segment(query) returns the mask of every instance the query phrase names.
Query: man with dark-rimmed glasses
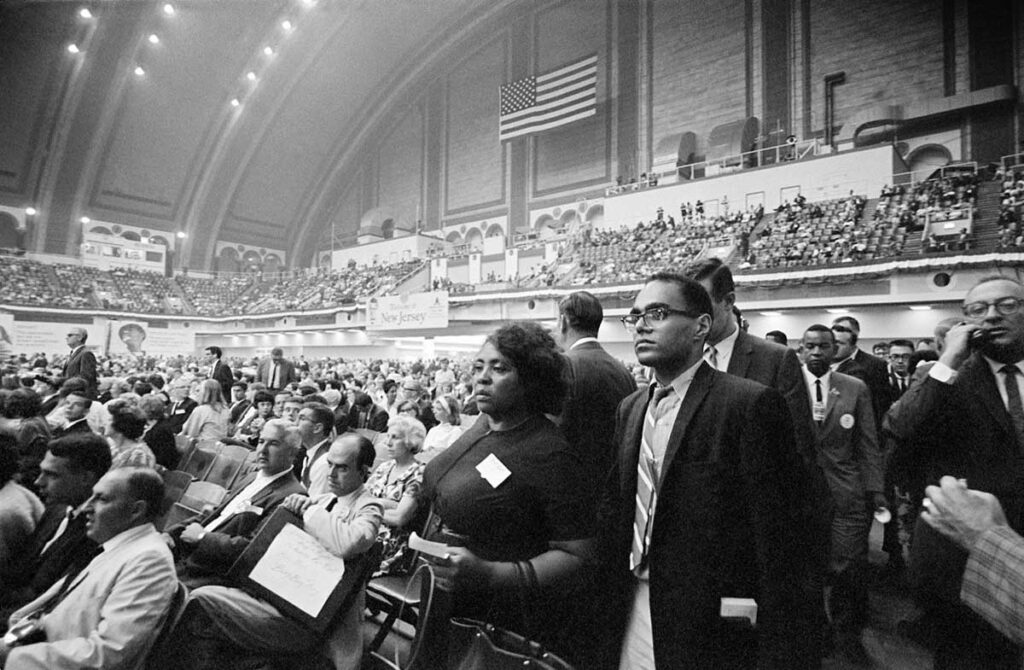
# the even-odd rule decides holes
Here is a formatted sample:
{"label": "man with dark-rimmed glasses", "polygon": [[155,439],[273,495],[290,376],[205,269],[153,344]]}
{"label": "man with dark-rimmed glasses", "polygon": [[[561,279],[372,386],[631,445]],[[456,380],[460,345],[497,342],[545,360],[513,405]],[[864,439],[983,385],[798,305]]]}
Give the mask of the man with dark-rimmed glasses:
{"label": "man with dark-rimmed glasses", "polygon": [[[988,491],[1000,499],[1011,527],[1020,533],[1024,528],[1024,374],[1024,285],[1011,277],[995,276],[984,278],[967,293],[962,309],[964,319],[949,329],[941,356],[922,383],[911,386],[889,416],[890,425],[900,444],[899,459],[915,465],[925,473],[926,483],[935,485],[944,474],[966,479],[972,489]],[[919,521],[915,530],[910,563],[910,578],[926,600],[938,645],[934,661],[937,670],[948,667],[1019,668],[1019,651],[1011,642],[959,603],[959,588],[967,553]]]}

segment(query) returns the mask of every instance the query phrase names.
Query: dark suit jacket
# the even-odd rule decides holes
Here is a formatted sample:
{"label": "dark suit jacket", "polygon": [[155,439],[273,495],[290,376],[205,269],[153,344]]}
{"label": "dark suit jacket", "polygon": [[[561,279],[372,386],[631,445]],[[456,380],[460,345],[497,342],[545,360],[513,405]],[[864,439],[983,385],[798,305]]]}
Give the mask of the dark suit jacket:
{"label": "dark suit jacket", "polygon": [[176,542],[174,550],[178,566],[179,578],[193,588],[204,584],[217,582],[225,577],[229,568],[248,545],[262,520],[291,493],[305,493],[306,489],[298,482],[292,473],[282,477],[257,493],[251,500],[251,506],[260,508],[261,512],[247,511],[234,514],[214,531],[206,534],[201,541],[193,545],[186,545],[180,541],[180,536],[185,527],[194,522],[203,525],[218,516],[225,507],[255,479],[257,473],[251,473],[235,486],[222,503],[209,513],[200,513],[166,530]]}
{"label": "dark suit jacket", "polygon": [[231,399],[231,388],[235,380],[230,366],[221,360],[217,360],[211,374],[211,378],[219,382],[221,387],[224,401],[227,402]]}
{"label": "dark suit jacket", "polygon": [[292,382],[297,382],[299,378],[293,363],[285,359],[281,359],[278,377],[279,381],[279,385],[275,387],[271,387],[271,378],[273,371],[273,361],[268,357],[261,360],[257,367],[257,371],[256,380],[266,385],[269,391],[273,393],[283,388]]}
{"label": "dark suit jacket", "polygon": [[97,379],[96,360],[94,354],[85,347],[81,347],[75,353],[71,354],[65,363],[62,374],[65,379],[72,377],[81,377],[88,383],[88,391],[91,398],[96,398],[97,388]]}
{"label": "dark suit jacket", "polygon": [[[802,640],[794,633],[795,597],[805,561],[793,555],[795,535],[802,530],[793,517],[795,497],[788,483],[795,450],[792,423],[784,400],[777,390],[715,370],[702,363],[682,402],[665,454],[649,552],[650,598],[655,657],[658,668],[730,668],[739,667],[792,668]],[[614,602],[634,580],[628,569],[635,506],[637,462],[649,393],[640,390],[624,400],[618,409],[615,438],[620,450],[601,509],[601,550],[613,561],[609,605],[627,614],[629,598]],[[721,597],[750,597],[758,602],[758,658],[749,656],[742,634],[719,617]]]}
{"label": "dark suit jacket", "polygon": [[71,424],[59,427],[53,430],[52,434],[52,438],[55,439],[71,434],[93,432],[86,419],[83,418]]}
{"label": "dark suit jacket", "polygon": [[636,390],[635,380],[623,364],[611,356],[596,342],[586,342],[566,352],[567,362],[568,391],[561,419],[561,427],[572,452],[580,461],[585,491],[598,495],[613,462],[615,454],[614,434],[616,409],[621,401]]}
{"label": "dark suit jacket", "polygon": [[365,427],[360,425],[359,420],[360,410],[356,407],[352,407],[349,412],[348,423],[349,429],[365,428],[379,432],[383,432],[387,431],[389,416],[388,412],[375,404],[371,404]]}
{"label": "dark suit jacket", "polygon": [[838,512],[866,511],[866,492],[883,492],[883,469],[882,458],[868,388],[862,381],[849,375],[833,372],[830,378],[830,390],[826,401],[825,418],[815,425],[815,433],[827,480]]}
{"label": "dark suit jacket", "polygon": [[244,399],[236,404],[238,405],[232,405],[230,409],[230,420],[231,424],[237,424],[246,411],[251,407],[250,401]]}
{"label": "dark suit jacket", "polygon": [[158,464],[170,470],[176,469],[181,456],[177,448],[173,431],[169,419],[160,419],[148,431],[144,432],[142,439],[150,448],[154,455]]}
{"label": "dark suit jacket", "polygon": [[174,402],[168,408],[168,413],[167,426],[175,434],[180,433],[184,424],[192,412],[199,404],[190,398],[186,397],[178,408]]}
{"label": "dark suit jacket", "polygon": [[835,369],[839,372],[858,378],[866,384],[869,390],[876,423],[876,428],[880,430],[883,417],[896,398],[892,394],[889,378],[888,364],[885,360],[858,349],[854,358],[845,360]]}
{"label": "dark suit jacket", "polygon": [[48,507],[22,552],[12,565],[11,571],[3,580],[2,601],[5,605],[22,604],[30,601],[42,594],[70,569],[85,567],[97,553],[99,547],[85,535],[85,515],[81,514],[71,520],[65,532],[43,553],[43,548],[55,534],[68,508],[63,505],[52,505]]}

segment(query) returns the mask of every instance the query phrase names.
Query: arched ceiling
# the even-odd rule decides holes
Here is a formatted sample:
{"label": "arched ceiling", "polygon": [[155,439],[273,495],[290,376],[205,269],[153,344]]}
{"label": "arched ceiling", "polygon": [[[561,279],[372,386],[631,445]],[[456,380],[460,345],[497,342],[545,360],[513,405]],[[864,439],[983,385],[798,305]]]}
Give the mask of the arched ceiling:
{"label": "arched ceiling", "polygon": [[218,240],[286,251],[290,264],[310,262],[317,238],[326,224],[323,201],[332,183],[358,167],[357,152],[385,111],[410,98],[451,50],[496,26],[518,0],[212,0],[56,2],[42,1],[0,3],[0,203],[36,207],[32,246],[38,251],[72,253],[79,242],[78,218],[131,224],[158,231],[187,233],[181,252],[187,266],[209,267]]}

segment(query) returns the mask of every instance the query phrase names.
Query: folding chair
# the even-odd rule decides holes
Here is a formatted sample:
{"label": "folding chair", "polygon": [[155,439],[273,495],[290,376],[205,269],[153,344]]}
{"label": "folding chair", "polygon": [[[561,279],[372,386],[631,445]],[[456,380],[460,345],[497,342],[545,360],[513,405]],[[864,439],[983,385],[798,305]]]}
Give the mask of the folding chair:
{"label": "folding chair", "polygon": [[208,482],[215,483],[229,489],[243,468],[249,451],[242,446],[224,444],[202,480]]}
{"label": "folding chair", "polygon": [[187,460],[183,459],[182,463],[179,466],[179,470],[187,473],[197,480],[203,480],[213,463],[218,452],[219,448],[215,451],[207,449],[197,445],[192,451]]}
{"label": "folding chair", "polygon": [[195,481],[191,483],[182,496],[179,504],[197,510],[202,510],[207,506],[215,507],[221,503],[227,492],[225,488],[217,484],[204,481]]}

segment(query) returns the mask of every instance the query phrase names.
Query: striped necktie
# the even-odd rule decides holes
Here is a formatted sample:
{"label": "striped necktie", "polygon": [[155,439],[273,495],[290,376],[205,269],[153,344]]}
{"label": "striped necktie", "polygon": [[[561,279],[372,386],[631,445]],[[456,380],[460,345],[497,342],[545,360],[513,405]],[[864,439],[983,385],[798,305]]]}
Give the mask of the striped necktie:
{"label": "striped necktie", "polygon": [[632,547],[630,557],[630,570],[635,571],[643,564],[650,539],[653,515],[657,501],[657,471],[655,465],[655,456],[653,448],[653,437],[658,416],[659,404],[673,389],[669,386],[656,388],[645,415],[637,472],[637,486]]}

